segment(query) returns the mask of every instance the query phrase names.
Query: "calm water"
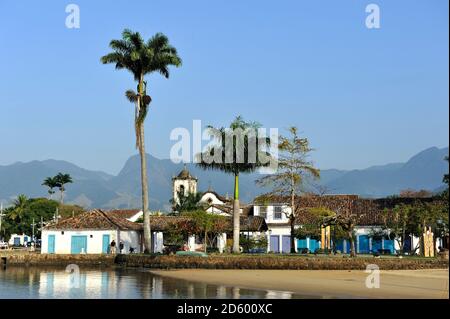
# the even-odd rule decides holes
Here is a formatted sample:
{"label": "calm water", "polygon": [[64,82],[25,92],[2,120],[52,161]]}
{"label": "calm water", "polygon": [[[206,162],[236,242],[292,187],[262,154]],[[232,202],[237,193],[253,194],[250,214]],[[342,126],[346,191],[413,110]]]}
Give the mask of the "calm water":
{"label": "calm water", "polygon": [[5,269],[0,269],[0,299],[11,298],[21,299],[32,298],[75,298],[80,299],[84,298],[121,299],[135,299],[144,298],[148,299],[171,298],[292,298],[300,298],[300,296],[287,292],[244,289],[237,287],[220,286],[175,279],[154,275],[145,270],[133,269],[78,269],[72,270],[38,267],[9,267]]}

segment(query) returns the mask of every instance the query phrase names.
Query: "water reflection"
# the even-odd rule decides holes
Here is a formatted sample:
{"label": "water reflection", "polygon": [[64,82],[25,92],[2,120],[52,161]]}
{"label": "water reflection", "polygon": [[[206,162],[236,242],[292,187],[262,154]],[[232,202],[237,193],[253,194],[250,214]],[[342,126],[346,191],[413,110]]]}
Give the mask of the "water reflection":
{"label": "water reflection", "polygon": [[78,299],[82,298],[99,299],[151,299],[180,298],[184,299],[201,298],[289,298],[297,298],[301,297],[288,292],[256,290],[186,281],[154,275],[145,270],[113,268],[103,269],[82,269],[78,272],[57,268],[31,267],[9,267],[5,270],[0,270],[0,298],[17,298],[21,299],[28,298],[49,298]]}

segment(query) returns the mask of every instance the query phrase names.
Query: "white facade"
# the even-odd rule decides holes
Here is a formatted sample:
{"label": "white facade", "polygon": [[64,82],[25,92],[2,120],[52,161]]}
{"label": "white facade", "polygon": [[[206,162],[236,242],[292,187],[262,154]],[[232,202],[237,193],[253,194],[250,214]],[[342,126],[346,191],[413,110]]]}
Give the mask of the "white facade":
{"label": "white facade", "polygon": [[[272,204],[268,205],[255,205],[253,208],[253,215],[264,217],[269,229],[266,233],[268,245],[266,250],[269,252],[282,252],[289,253],[290,249],[290,242],[291,230],[288,217],[291,213],[291,210],[289,206],[284,204]],[[297,251],[297,240],[294,241],[295,250]]]}
{"label": "white facade", "polygon": [[[92,254],[100,254],[105,253],[105,246],[109,247],[112,240],[116,241],[116,253],[119,253],[119,244],[121,240],[124,245],[122,253],[129,253],[130,247],[134,248],[135,253],[141,252],[140,234],[136,231],[126,230],[127,231],[113,230],[45,230],[44,228],[42,235],[41,253],[44,254],[50,253],[59,254],[71,254],[73,251],[73,245],[72,236],[82,236],[86,238],[86,244],[81,253]],[[109,236],[107,245],[104,241],[104,234]],[[53,243],[48,244],[51,240]]]}
{"label": "white facade", "polygon": [[211,205],[223,205],[226,203],[219,199],[215,193],[211,191],[206,191],[202,196],[199,202]]}
{"label": "white facade", "polygon": [[178,194],[180,192],[182,192],[186,197],[188,194],[192,194],[197,193],[197,179],[193,177],[185,167],[180,173],[177,177],[173,177],[172,181],[173,183],[172,188],[174,201],[177,202],[179,201]]}
{"label": "white facade", "polygon": [[31,236],[24,234],[12,234],[8,242],[8,245],[11,246],[17,245],[18,247],[19,245],[21,246],[25,245],[25,243],[32,241]]}
{"label": "white facade", "polygon": [[163,253],[164,246],[163,243],[163,233],[161,232],[154,232],[153,235],[153,239],[152,243],[154,248],[154,252],[157,253]]}
{"label": "white facade", "polygon": [[253,212],[255,216],[260,216],[265,218],[267,224],[284,224],[289,222],[288,216],[289,216],[291,212],[291,208],[287,205],[281,204],[272,204],[267,206],[263,205],[255,205],[253,208]]}

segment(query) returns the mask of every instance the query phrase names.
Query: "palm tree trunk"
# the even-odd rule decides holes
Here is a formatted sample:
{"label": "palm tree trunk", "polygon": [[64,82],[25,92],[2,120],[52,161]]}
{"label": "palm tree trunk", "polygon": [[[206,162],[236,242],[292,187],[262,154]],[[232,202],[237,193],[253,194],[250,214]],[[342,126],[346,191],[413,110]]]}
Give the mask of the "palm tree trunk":
{"label": "palm tree trunk", "polygon": [[234,192],[233,209],[233,253],[240,253],[239,236],[240,238],[240,213],[239,192],[239,174],[235,174]]}
{"label": "palm tree trunk", "polygon": [[[140,123],[139,128],[138,126],[139,132],[137,132],[139,137],[138,141],[138,145],[140,156],[141,171],[142,199],[142,206],[144,221],[143,227],[144,229],[144,252],[148,253],[152,252],[152,241],[151,234],[150,217],[149,208],[148,191],[147,168],[144,134],[144,123]],[[141,98],[144,94],[143,89],[143,75],[141,75],[139,86],[139,92],[137,100],[137,104],[139,107],[142,100]]]}

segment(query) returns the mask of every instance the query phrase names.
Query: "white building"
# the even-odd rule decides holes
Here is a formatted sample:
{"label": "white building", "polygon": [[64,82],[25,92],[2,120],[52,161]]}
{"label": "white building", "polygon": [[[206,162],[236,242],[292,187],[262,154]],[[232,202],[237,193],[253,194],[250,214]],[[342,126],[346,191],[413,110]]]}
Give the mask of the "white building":
{"label": "white building", "polygon": [[[268,244],[267,251],[275,253],[290,253],[291,243],[291,230],[288,217],[290,215],[291,211],[290,207],[285,204],[271,204],[267,205],[253,205],[253,216],[260,216],[264,218],[268,227],[267,238]],[[295,248],[297,251],[297,241],[295,241]]]}
{"label": "white building", "polygon": [[41,253],[46,254],[105,254],[110,253],[110,245],[113,240],[116,244],[116,252],[119,253],[119,243],[122,242],[124,246],[121,253],[130,253],[130,248],[136,252],[142,252],[142,225],[132,222],[128,220],[103,211],[95,209],[78,215],[74,217],[61,220],[56,223],[44,227],[42,234],[42,240]]}
{"label": "white building", "polygon": [[31,241],[31,236],[24,234],[12,234],[8,242],[9,247],[14,246],[23,246],[27,243]]}

